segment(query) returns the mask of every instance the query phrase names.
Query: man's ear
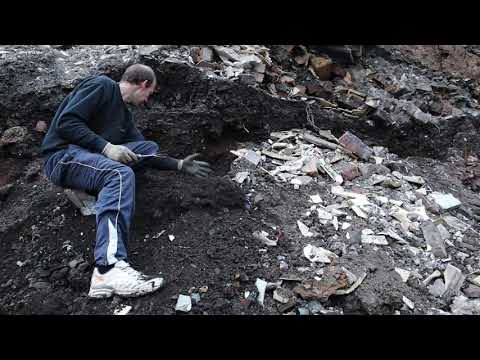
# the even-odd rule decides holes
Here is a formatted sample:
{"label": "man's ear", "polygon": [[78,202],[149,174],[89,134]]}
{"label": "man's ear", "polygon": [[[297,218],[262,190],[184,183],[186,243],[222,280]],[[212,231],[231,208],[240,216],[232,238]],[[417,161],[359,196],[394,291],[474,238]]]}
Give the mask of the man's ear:
{"label": "man's ear", "polygon": [[145,89],[148,88],[148,80],[143,80],[145,81],[141,82],[141,87]]}

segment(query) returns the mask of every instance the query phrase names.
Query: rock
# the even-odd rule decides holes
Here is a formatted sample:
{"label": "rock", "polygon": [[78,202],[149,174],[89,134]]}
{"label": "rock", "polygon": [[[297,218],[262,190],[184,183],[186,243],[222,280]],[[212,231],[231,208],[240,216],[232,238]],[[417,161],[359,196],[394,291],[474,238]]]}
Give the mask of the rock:
{"label": "rock", "polygon": [[406,283],[408,280],[410,276],[411,272],[400,268],[395,268],[395,270],[400,276],[403,282]]}
{"label": "rock", "polygon": [[294,178],[290,181],[291,184],[298,185],[306,185],[312,181],[312,178],[309,176],[298,176]]}
{"label": "rock", "polygon": [[38,290],[46,289],[50,287],[50,283],[42,281],[38,281],[40,282],[36,282],[31,286],[34,288]]}
{"label": "rock", "polygon": [[68,264],[68,265],[71,269],[75,268],[84,261],[82,260],[84,259],[77,259],[70,261]]}
{"label": "rock", "polygon": [[440,233],[437,228],[433,222],[429,220],[424,222],[421,226],[421,228],[424,237],[427,243],[431,248],[432,254],[436,257],[442,258],[446,258],[448,255],[446,251],[444,241]]}
{"label": "rock", "polygon": [[312,195],[311,194],[310,199],[314,204],[318,204],[322,203],[322,200],[319,194],[318,193],[314,195]]}
{"label": "rock", "polygon": [[0,201],[1,201],[5,200],[12,189],[13,188],[13,184],[6,184],[8,185],[1,186],[0,189]]}
{"label": "rock", "polygon": [[189,296],[184,295],[180,294],[178,297],[178,299],[175,308],[176,311],[187,312],[189,312],[191,309],[192,308],[191,297]]}
{"label": "rock", "polygon": [[385,236],[381,235],[374,235],[372,230],[368,229],[364,229],[363,231],[362,229],[361,242],[364,244],[388,245],[389,245],[388,241],[387,241]]}
{"label": "rock", "polygon": [[461,202],[451,194],[447,194],[436,192],[432,192],[429,196],[438,206],[440,206],[441,210],[446,211],[459,207],[461,204]]}
{"label": "rock", "polygon": [[350,151],[359,156],[362,160],[367,161],[373,154],[373,150],[362,142],[358,137],[351,133],[347,131],[342,135],[339,139],[340,144]]}
{"label": "rock", "polygon": [[401,187],[402,185],[402,183],[400,181],[391,179],[386,179],[381,183],[383,187],[387,188],[396,189]]}
{"label": "rock", "polygon": [[470,284],[467,288],[463,290],[463,292],[467,297],[472,298],[480,298],[480,286],[475,286],[477,285]]}
{"label": "rock", "polygon": [[35,129],[37,132],[46,133],[48,129],[48,126],[46,122],[42,121],[38,121],[35,127]]}
{"label": "rock", "polygon": [[464,296],[460,295],[460,296],[455,297],[450,308],[454,315],[480,315],[480,299],[470,300]]}
{"label": "rock", "polygon": [[332,76],[333,68],[334,66],[332,61],[328,59],[322,57],[318,57],[312,56],[314,57],[310,57],[310,66],[312,67],[319,79],[323,81],[330,80]]}
{"label": "rock", "polygon": [[442,279],[436,279],[434,283],[428,287],[428,290],[430,294],[437,297],[441,297],[444,295],[446,288],[445,290],[445,285]]}
{"label": "rock", "polygon": [[268,238],[268,233],[264,231],[254,231],[252,235],[254,238],[258,240],[262,243],[267,246],[277,246],[277,240],[273,240]]}
{"label": "rock", "polygon": [[445,286],[445,291],[444,296],[446,297],[453,296],[458,294],[465,280],[465,276],[462,274],[461,270],[450,264],[448,264],[444,272]]}
{"label": "rock", "polygon": [[354,164],[349,164],[348,166],[341,171],[341,174],[344,179],[350,181],[360,176],[361,176],[361,174],[358,166]]}
{"label": "rock", "polygon": [[77,266],[78,270],[82,272],[83,272],[87,271],[90,267],[89,263],[85,262],[83,262]]}
{"label": "rock", "polygon": [[478,276],[477,276],[471,280],[474,285],[475,283],[475,285],[480,287],[480,275]]}
{"label": "rock", "polygon": [[420,176],[403,176],[403,179],[411,183],[418,184],[416,185],[421,185],[425,184],[425,180]]}
{"label": "rock", "polygon": [[273,299],[283,304],[287,304],[292,298],[294,295],[292,291],[291,290],[279,287],[275,289],[273,295]]}
{"label": "rock", "polygon": [[63,267],[58,270],[54,271],[51,275],[50,278],[54,280],[58,280],[63,278],[66,277],[69,271],[69,268],[67,267]]}
{"label": "rock", "polygon": [[301,170],[308,175],[311,176],[315,177],[318,176],[318,170],[317,165],[318,159],[316,158],[312,158],[305,164]]}
{"label": "rock", "polygon": [[15,126],[6,130],[5,131],[0,139],[0,146],[14,144],[23,142],[28,132],[26,128],[24,127],[19,126]]}

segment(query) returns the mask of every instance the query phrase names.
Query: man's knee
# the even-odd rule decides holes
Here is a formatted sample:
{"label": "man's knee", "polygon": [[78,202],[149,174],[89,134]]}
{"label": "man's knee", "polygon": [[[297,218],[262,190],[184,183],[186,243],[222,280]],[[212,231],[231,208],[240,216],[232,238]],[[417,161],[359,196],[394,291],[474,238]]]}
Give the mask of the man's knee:
{"label": "man's knee", "polygon": [[159,148],[157,144],[155,142],[151,141],[145,141],[145,145],[149,152],[151,151],[151,153],[158,153]]}

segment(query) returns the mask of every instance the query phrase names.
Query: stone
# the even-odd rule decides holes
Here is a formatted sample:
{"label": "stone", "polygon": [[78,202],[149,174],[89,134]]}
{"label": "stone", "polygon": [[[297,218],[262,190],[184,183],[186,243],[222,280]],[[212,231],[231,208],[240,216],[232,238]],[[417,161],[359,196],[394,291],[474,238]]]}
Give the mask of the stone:
{"label": "stone", "polygon": [[50,288],[50,284],[48,282],[40,281],[33,284],[32,287],[38,290]]}
{"label": "stone", "polygon": [[13,188],[13,184],[6,184],[8,185],[1,186],[0,189],[0,201],[2,201],[6,199],[10,192]]}
{"label": "stone", "polygon": [[295,185],[306,185],[312,181],[312,178],[308,176],[298,176],[294,178],[289,182]]}
{"label": "stone", "polygon": [[358,166],[354,164],[349,164],[348,166],[341,171],[341,174],[344,179],[350,181],[360,176],[361,176],[361,174]]}
{"label": "stone", "polygon": [[480,315],[480,299],[470,300],[466,296],[461,295],[455,297],[451,305],[451,310],[454,315]]}
{"label": "stone", "polygon": [[261,156],[256,153],[256,152],[251,150],[247,150],[243,156],[244,158],[255,166],[256,166],[260,163],[261,159]]}
{"label": "stone", "polygon": [[411,272],[400,268],[395,268],[395,270],[400,276],[403,282],[406,283],[408,280],[410,276]]}
{"label": "stone", "polygon": [[401,187],[402,185],[402,183],[400,181],[391,179],[387,179],[382,182],[382,186],[387,188],[396,189]]}
{"label": "stone", "polygon": [[480,275],[478,276],[477,276],[471,280],[473,284],[474,284],[480,287]]}
{"label": "stone", "polygon": [[461,202],[451,194],[447,194],[436,192],[432,192],[429,196],[438,206],[440,206],[441,210],[446,211],[459,207],[461,204]]}
{"label": "stone", "polygon": [[4,131],[1,138],[0,139],[0,146],[5,145],[15,144],[23,142],[28,132],[26,128],[24,127],[19,126],[15,126]]}
{"label": "stone", "polygon": [[368,244],[383,245],[389,245],[389,244],[385,236],[383,235],[374,235],[366,234],[368,235],[362,234],[361,238],[361,242],[364,244]]}
{"label": "stone", "polygon": [[416,185],[421,185],[425,184],[425,180],[420,176],[403,176],[403,179],[411,183],[418,184]]}
{"label": "stone", "polygon": [[445,285],[443,281],[444,280],[437,278],[434,283],[428,287],[428,290],[430,294],[436,297],[441,297],[444,295],[446,288],[445,290]]}
{"label": "stone", "polygon": [[290,290],[283,288],[279,287],[275,289],[273,295],[273,299],[283,304],[287,304],[293,296],[293,292]]}
{"label": "stone", "polygon": [[318,171],[317,164],[318,160],[317,158],[313,158],[308,161],[307,161],[306,165],[303,166],[301,170],[308,175],[311,176],[315,177],[318,176]]}
{"label": "stone", "polygon": [[48,126],[46,122],[44,121],[38,121],[35,127],[35,130],[38,132],[42,133],[46,133],[48,129]]}
{"label": "stone", "polygon": [[449,297],[447,296],[452,296],[457,295],[465,280],[465,276],[462,274],[461,270],[450,264],[448,264],[444,272],[445,286],[445,292],[444,296]]}
{"label": "stone", "polygon": [[480,286],[475,286],[477,285],[470,284],[467,288],[463,290],[464,295],[470,298],[480,298]]}
{"label": "stone", "polygon": [[83,262],[83,259],[77,259],[70,261],[68,264],[68,265],[71,269],[76,268],[79,264]]}
{"label": "stone", "polygon": [[114,315],[126,315],[131,311],[132,307],[132,306],[127,305],[123,305],[119,308],[114,310]]}
{"label": "stone", "polygon": [[424,222],[421,226],[421,228],[424,237],[427,243],[431,247],[431,251],[434,256],[440,258],[446,258],[448,255],[446,251],[445,245],[441,235],[437,228],[433,222],[429,220]]}

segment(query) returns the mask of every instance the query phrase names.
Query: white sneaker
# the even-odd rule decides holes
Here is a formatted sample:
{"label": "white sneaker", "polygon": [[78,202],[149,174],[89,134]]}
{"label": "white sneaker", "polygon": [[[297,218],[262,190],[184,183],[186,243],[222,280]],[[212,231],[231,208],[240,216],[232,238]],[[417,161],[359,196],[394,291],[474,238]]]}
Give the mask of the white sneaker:
{"label": "white sneaker", "polygon": [[119,261],[108,271],[104,274],[100,274],[97,268],[94,269],[91,281],[90,290],[88,296],[94,298],[106,298],[110,297],[114,294],[125,297],[133,297],[142,295],[156,291],[163,286],[165,282],[163,278],[157,277],[147,276],[133,269],[129,264],[124,261]]}

